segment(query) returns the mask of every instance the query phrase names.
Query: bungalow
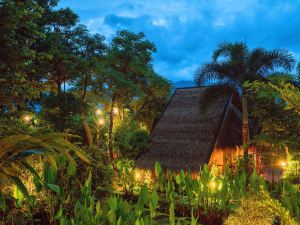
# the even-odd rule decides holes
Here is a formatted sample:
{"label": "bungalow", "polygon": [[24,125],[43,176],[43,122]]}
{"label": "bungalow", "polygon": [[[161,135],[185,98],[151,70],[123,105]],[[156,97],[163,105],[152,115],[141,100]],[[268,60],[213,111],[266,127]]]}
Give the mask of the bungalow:
{"label": "bungalow", "polygon": [[242,124],[241,115],[241,102],[239,96],[235,87],[225,86],[206,86],[204,87],[182,88],[177,88],[161,116],[155,124],[150,135],[150,147],[148,151],[141,155],[137,160],[135,166],[140,169],[153,171],[156,161],[159,162],[164,170],[178,171],[182,169],[194,172],[198,172],[200,167],[206,164],[210,165],[214,164],[223,169],[225,164],[234,165],[238,156],[244,153],[239,147],[241,144],[241,128]]}

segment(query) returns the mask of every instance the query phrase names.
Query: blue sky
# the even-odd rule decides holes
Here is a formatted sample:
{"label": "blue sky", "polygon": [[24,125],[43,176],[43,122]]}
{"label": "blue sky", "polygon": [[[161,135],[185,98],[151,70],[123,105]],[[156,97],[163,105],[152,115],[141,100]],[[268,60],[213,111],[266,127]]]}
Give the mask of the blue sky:
{"label": "blue sky", "polygon": [[172,0],[69,0],[61,0],[60,7],[69,7],[79,15],[81,22],[86,25],[91,32],[103,34],[109,41],[113,36],[116,30],[125,29],[135,32],[144,32],[147,38],[155,44],[158,50],[154,57],[154,68],[160,74],[173,81],[186,80],[192,80],[196,69],[203,63],[210,60],[213,49],[222,41],[246,41],[250,48],[258,47],[273,48],[284,48],[293,53],[297,61],[300,61],[300,0],[281,1],[277,0]]}

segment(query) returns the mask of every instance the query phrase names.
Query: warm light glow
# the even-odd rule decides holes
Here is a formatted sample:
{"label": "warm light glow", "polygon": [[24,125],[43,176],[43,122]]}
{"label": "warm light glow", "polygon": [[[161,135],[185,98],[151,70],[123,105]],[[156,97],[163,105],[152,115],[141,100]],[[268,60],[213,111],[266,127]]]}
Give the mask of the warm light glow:
{"label": "warm light glow", "polygon": [[101,109],[97,109],[95,112],[96,115],[100,115],[102,113]]}
{"label": "warm light glow", "polygon": [[140,180],[141,176],[140,172],[136,171],[135,172],[135,178],[136,180]]}
{"label": "warm light glow", "polygon": [[24,115],[23,117],[23,121],[27,123],[28,123],[32,120],[32,116],[30,115]]}
{"label": "warm light glow", "polygon": [[120,111],[119,110],[118,108],[113,108],[113,113],[116,114]]}
{"label": "warm light glow", "polygon": [[280,164],[281,167],[284,167],[288,164],[284,161],[281,161]]}
{"label": "warm light glow", "polygon": [[104,119],[98,119],[97,124],[100,125],[104,125],[105,121]]}
{"label": "warm light glow", "polygon": [[210,183],[210,187],[214,190],[217,186],[216,182],[213,181]]}

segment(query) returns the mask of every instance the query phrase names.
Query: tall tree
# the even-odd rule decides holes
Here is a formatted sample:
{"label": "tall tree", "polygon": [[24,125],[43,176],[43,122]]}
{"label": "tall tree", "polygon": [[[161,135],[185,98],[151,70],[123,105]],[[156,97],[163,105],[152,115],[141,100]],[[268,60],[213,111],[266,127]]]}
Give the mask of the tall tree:
{"label": "tall tree", "polygon": [[4,0],[0,2],[0,84],[1,91],[0,96],[0,112],[5,114],[17,112],[27,107],[27,102],[39,96],[41,86],[32,74],[35,68],[32,62],[39,57],[33,46],[38,38],[43,38],[43,33],[39,31],[37,23],[41,16],[42,8],[33,1]]}
{"label": "tall tree", "polygon": [[57,9],[58,0],[38,0],[37,2],[43,9],[38,25],[39,29],[44,35],[44,37],[39,39],[35,45],[36,52],[46,52],[48,55],[41,60],[35,61],[42,79],[47,81],[50,87],[51,92],[58,94],[60,93],[62,84],[71,79],[74,74],[75,48],[72,41],[74,34],[74,30],[78,21],[78,17],[71,9],[67,8]]}
{"label": "tall tree", "polygon": [[274,74],[268,78],[268,82],[257,81],[244,83],[244,87],[249,97],[248,98],[249,102],[252,107],[249,111],[252,117],[256,119],[261,129],[259,136],[262,138],[267,139],[271,143],[281,143],[293,150],[298,150],[300,146],[298,141],[300,136],[300,97],[298,97],[300,93],[299,88],[292,84],[292,78],[294,77],[280,74]]}
{"label": "tall tree", "polygon": [[146,39],[144,34],[142,33],[135,34],[126,30],[118,31],[113,39],[103,63],[103,68],[100,69],[100,74],[96,88],[101,91],[103,100],[104,98],[108,104],[109,102],[108,110],[109,108],[109,139],[108,147],[111,157],[113,157],[112,145],[113,139],[114,115],[114,108],[118,105],[126,104],[139,93],[142,84],[146,82],[149,73],[153,73],[152,66],[152,55],[156,50],[155,45]]}
{"label": "tall tree", "polygon": [[281,49],[268,50],[261,48],[256,48],[250,51],[246,44],[242,42],[231,43],[225,42],[218,45],[213,54],[212,61],[201,66],[197,71],[195,77],[195,81],[199,86],[205,82],[216,81],[220,84],[225,83],[232,83],[236,85],[240,88],[242,95],[242,110],[243,114],[242,119],[242,142],[245,147],[244,156],[248,159],[248,149],[246,146],[249,141],[248,109],[247,96],[242,84],[246,81],[263,80],[271,74],[277,68],[282,68],[289,71],[294,67],[294,60],[291,54],[285,50]]}
{"label": "tall tree", "polygon": [[146,128],[150,131],[155,121],[159,116],[169,98],[171,94],[171,83],[167,80],[161,76],[155,73],[148,76],[147,81],[141,88],[141,92],[138,97],[133,99],[129,106],[131,110],[132,114],[128,123],[136,121],[147,127]]}
{"label": "tall tree", "polygon": [[[92,86],[95,81],[95,74],[97,69],[104,59],[107,48],[106,44],[104,42],[104,37],[98,34],[91,35],[85,26],[79,24],[74,30],[74,34],[73,43],[76,48],[75,52],[76,58],[76,64],[75,68],[76,74],[72,81],[76,88],[75,89],[80,92],[81,97],[84,104],[88,103],[87,102],[88,89]],[[92,146],[93,140],[91,130],[88,123],[86,119],[87,115],[82,115],[82,121],[83,125],[86,135],[87,144]]]}

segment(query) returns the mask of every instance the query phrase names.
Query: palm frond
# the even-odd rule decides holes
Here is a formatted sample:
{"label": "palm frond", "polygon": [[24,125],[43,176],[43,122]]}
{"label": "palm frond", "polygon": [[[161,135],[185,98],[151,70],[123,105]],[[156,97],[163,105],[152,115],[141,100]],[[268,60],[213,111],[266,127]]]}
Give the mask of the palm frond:
{"label": "palm frond", "polygon": [[220,57],[229,57],[231,55],[231,51],[233,44],[228,42],[223,42],[219,44],[213,53],[213,54],[212,58],[215,63]]}
{"label": "palm frond", "polygon": [[270,58],[273,62],[273,68],[280,67],[286,70],[291,71],[293,68],[295,63],[295,59],[294,59],[293,55],[286,50],[282,49],[275,49],[270,52]]}
{"label": "palm frond", "polygon": [[201,86],[205,83],[212,82],[216,82],[221,84],[225,82],[231,82],[235,80],[235,74],[232,72],[234,71],[231,64],[224,62],[220,63],[216,63],[212,62],[211,63],[207,63],[203,65],[197,70],[195,75],[194,80],[197,86]]}
{"label": "palm frond", "polygon": [[225,61],[229,62],[230,61],[236,63],[243,64],[245,60],[245,58],[248,54],[249,51],[247,45],[243,42],[237,42],[233,43],[225,42],[220,43],[217,48],[214,52],[213,55],[213,61],[216,62],[220,57],[224,57],[225,59]]}
{"label": "palm frond", "polygon": [[293,57],[288,51],[281,49],[277,49],[270,51],[260,48],[255,48],[250,54],[248,62],[249,70],[251,72],[255,73],[259,76],[266,77],[270,72],[276,68],[281,68],[285,70],[289,71],[293,68],[295,61]]}

